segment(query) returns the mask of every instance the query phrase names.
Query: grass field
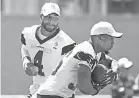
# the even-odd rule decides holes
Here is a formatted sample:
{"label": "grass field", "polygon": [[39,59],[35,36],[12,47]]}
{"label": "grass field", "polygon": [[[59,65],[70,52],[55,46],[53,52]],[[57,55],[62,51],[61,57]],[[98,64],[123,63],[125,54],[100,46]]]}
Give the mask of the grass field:
{"label": "grass field", "polygon": [[[74,98],[111,98],[111,96],[109,95],[100,95],[92,96],[82,95],[78,95]],[[24,95],[4,95],[0,98],[26,98],[26,96]],[[139,98],[139,96],[135,96],[137,97],[133,97],[135,98]]]}

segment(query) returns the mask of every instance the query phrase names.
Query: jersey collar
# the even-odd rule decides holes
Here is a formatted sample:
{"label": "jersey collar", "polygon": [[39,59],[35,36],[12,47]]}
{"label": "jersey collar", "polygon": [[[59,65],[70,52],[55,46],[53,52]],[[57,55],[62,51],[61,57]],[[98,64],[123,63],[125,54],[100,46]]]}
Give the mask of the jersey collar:
{"label": "jersey collar", "polygon": [[41,26],[39,26],[36,31],[35,36],[39,43],[42,44],[49,40],[50,39],[54,37],[60,32],[60,28],[58,27],[56,31],[50,36],[49,36],[46,38],[42,40],[43,39],[40,39],[37,33],[37,32],[40,27]]}

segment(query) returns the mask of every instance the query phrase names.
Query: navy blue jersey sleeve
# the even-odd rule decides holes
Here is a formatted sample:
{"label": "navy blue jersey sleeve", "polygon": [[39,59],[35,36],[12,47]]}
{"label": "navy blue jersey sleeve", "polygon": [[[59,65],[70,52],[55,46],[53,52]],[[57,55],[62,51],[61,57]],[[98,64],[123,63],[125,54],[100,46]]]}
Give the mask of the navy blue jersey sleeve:
{"label": "navy blue jersey sleeve", "polygon": [[89,60],[89,54],[85,53],[81,51],[79,52],[73,57],[79,60],[86,61],[87,61],[88,58]]}
{"label": "navy blue jersey sleeve", "polygon": [[96,62],[97,62],[96,59],[95,59],[89,54],[85,53],[81,51],[77,53],[74,57],[76,59],[80,60],[81,64],[80,62],[81,65],[82,61],[85,62],[83,61],[87,62],[87,66],[88,66],[92,69],[93,69]]}
{"label": "navy blue jersey sleeve", "polygon": [[63,55],[67,53],[72,50],[73,50],[74,46],[75,48],[76,43],[75,43],[68,45],[62,48],[61,56],[62,55]]}

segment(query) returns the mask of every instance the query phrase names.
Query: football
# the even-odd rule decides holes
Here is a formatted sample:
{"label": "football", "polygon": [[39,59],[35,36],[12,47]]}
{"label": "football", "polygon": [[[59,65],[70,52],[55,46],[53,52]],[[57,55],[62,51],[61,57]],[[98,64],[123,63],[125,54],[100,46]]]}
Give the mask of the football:
{"label": "football", "polygon": [[98,63],[94,69],[91,73],[91,78],[94,83],[99,83],[101,80],[105,75],[107,71],[111,68],[112,60],[109,58],[105,56],[104,57],[99,63],[98,61]]}
{"label": "football", "polygon": [[91,73],[91,78],[94,83],[98,83],[102,81],[101,80],[105,75],[108,70],[108,68],[102,64],[100,64],[96,65],[96,66],[92,72]]}

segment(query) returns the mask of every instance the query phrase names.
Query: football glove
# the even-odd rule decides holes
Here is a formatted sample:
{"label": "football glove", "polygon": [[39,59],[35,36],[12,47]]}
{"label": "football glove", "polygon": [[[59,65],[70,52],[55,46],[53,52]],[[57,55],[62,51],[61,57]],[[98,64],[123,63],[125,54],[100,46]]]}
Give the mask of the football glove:
{"label": "football glove", "polygon": [[103,85],[108,84],[106,85],[111,84],[117,80],[118,76],[118,74],[111,69],[109,69],[101,80],[100,85],[101,85],[105,84]]}
{"label": "football glove", "polygon": [[91,81],[93,86],[99,91],[99,90],[104,88],[106,86],[113,83],[117,78],[117,73],[113,72],[112,69],[109,69],[106,71],[105,67],[103,72],[103,66],[102,68],[100,67],[97,68],[97,65],[96,68],[98,69],[94,69],[94,72],[92,74],[92,78],[91,76],[92,80]]}

